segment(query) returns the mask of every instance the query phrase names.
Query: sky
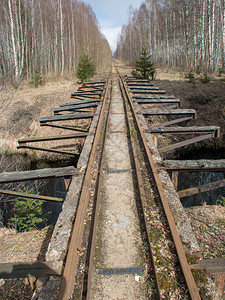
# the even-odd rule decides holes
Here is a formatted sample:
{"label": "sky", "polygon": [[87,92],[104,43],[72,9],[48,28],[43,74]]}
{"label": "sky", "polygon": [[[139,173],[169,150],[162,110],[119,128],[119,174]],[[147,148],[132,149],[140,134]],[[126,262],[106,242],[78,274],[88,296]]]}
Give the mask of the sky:
{"label": "sky", "polygon": [[107,39],[111,48],[113,52],[116,50],[117,38],[121,30],[123,24],[126,24],[128,19],[128,10],[130,5],[132,5],[134,9],[139,7],[143,0],[82,0],[86,3],[90,5],[95,13],[99,23],[101,31]]}

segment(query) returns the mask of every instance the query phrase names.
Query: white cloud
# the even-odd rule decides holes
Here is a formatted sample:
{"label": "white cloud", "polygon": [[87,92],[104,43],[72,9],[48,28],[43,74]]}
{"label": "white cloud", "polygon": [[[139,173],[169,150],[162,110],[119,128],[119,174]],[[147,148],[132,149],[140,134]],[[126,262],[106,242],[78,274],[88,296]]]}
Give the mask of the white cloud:
{"label": "white cloud", "polygon": [[108,41],[112,51],[115,51],[116,50],[118,34],[121,32],[121,27],[119,26],[120,27],[103,28],[102,27],[101,31],[104,35]]}

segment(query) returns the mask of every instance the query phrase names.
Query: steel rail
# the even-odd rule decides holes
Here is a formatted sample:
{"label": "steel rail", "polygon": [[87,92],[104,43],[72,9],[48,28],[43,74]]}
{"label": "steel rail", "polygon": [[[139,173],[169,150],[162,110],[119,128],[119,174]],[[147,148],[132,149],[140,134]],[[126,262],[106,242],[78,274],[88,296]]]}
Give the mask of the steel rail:
{"label": "steel rail", "polygon": [[92,273],[93,267],[93,259],[95,251],[94,250],[94,246],[96,242],[97,223],[98,219],[99,208],[100,198],[100,184],[103,172],[103,156],[106,143],[106,135],[108,127],[109,121],[109,115],[111,106],[112,94],[112,82],[111,84],[110,97],[110,101],[107,112],[105,130],[104,128],[102,147],[100,158],[99,168],[96,187],[95,193],[95,197],[93,211],[93,220],[90,237],[91,236],[90,242],[90,246],[88,256],[88,266],[87,264],[88,270],[87,277],[85,281],[82,286],[82,299],[90,299],[91,282],[91,278],[90,274]]}
{"label": "steel rail", "polygon": [[144,219],[145,230],[147,234],[147,238],[150,252],[151,260],[154,274],[157,293],[158,299],[161,300],[162,298],[161,296],[159,282],[157,276],[156,266],[152,250],[152,242],[150,239],[150,235],[149,228],[147,224],[146,213],[145,215],[144,209],[147,205],[147,201],[145,193],[144,186],[140,169],[138,158],[137,150],[136,148],[134,139],[131,132],[132,132],[132,127],[133,127],[130,123],[128,118],[128,114],[126,104],[126,94],[122,84],[121,77],[120,80],[120,85],[121,93],[123,98],[124,104],[126,122],[127,124],[129,137],[131,146],[131,150],[134,162],[134,166],[135,170],[138,188],[139,195],[141,202],[142,211]]}
{"label": "steel rail", "polygon": [[122,77],[120,76],[122,84],[124,89],[132,111],[133,116],[137,126],[139,134],[141,138],[143,145],[144,151],[148,160],[149,166],[152,172],[156,185],[163,207],[171,233],[179,260],[190,296],[192,300],[199,300],[201,299],[195,282],[189,266],[187,260],[183,246],[177,229],[175,223],[174,219],[167,200],[165,195],[163,186],[158,175],[156,166],[151,155],[145,136],[133,104],[127,88],[125,83]]}
{"label": "steel rail", "polygon": [[77,270],[79,257],[78,249],[81,248],[84,229],[84,221],[88,204],[89,196],[88,198],[89,189],[91,182],[91,173],[93,165],[95,160],[96,148],[99,140],[102,122],[103,121],[105,106],[109,88],[109,79],[106,86],[101,112],[99,118],[94,140],[85,176],[81,193],[78,207],[74,224],[66,260],[61,286],[59,291],[58,300],[68,300],[72,295],[74,288],[75,279],[75,275]]}

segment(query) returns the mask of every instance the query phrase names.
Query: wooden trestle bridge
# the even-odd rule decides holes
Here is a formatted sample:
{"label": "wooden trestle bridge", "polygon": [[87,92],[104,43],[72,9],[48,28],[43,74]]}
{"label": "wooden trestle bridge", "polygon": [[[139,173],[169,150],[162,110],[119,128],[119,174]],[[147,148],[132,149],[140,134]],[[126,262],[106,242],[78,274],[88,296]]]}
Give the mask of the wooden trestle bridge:
{"label": "wooden trestle bridge", "polygon": [[[204,171],[225,172],[225,160],[163,160],[163,154],[188,145],[212,138],[218,138],[220,134],[220,128],[216,126],[180,126],[176,125],[198,118],[195,109],[181,108],[181,102],[173,96],[168,96],[166,92],[156,87],[147,80],[122,76],[114,70],[113,76],[105,80],[85,83],[75,92],[71,96],[71,100],[52,109],[54,115],[38,118],[40,126],[47,126],[73,133],[63,135],[36,137],[18,140],[18,149],[31,149],[37,151],[45,151],[72,157],[76,163],[76,167],[72,166],[6,173],[0,173],[0,184],[63,177],[67,188],[67,194],[65,199],[41,195],[30,194],[1,189],[0,193],[17,197],[31,198],[64,203],[58,220],[56,224],[45,261],[8,263],[0,265],[0,278],[21,278],[26,277],[35,278],[37,299],[41,294],[43,278],[57,278],[58,286],[55,290],[56,295],[54,299],[71,299],[74,292],[75,286],[79,286],[77,299],[100,299],[99,294],[94,290],[93,285],[102,287],[101,295],[104,299],[104,276],[112,276],[111,282],[116,286],[113,282],[115,276],[134,274],[142,275],[143,271],[143,265],[115,266],[104,264],[105,267],[96,267],[99,220],[99,216],[104,200],[101,195],[103,191],[103,182],[116,174],[119,182],[123,182],[122,175],[127,174],[127,180],[134,180],[136,200],[140,201],[142,230],[146,233],[150,261],[144,263],[150,270],[154,287],[151,292],[155,299],[165,299],[165,287],[161,282],[161,271],[158,265],[157,253],[152,233],[154,225],[149,225],[153,208],[149,209],[150,205],[149,190],[154,190],[154,199],[160,199],[159,206],[164,215],[166,230],[170,230],[171,239],[177,259],[186,292],[179,299],[201,299],[191,269],[203,269],[210,274],[215,274],[216,283],[222,294],[224,287],[225,270],[224,259],[219,258],[215,259],[203,260],[193,265],[189,265],[182,242],[184,238],[180,232],[179,223],[174,206],[182,206],[177,204],[181,198],[225,186],[225,179],[200,186],[177,191],[178,177],[180,172]],[[37,143],[44,143],[58,140],[74,140],[83,147],[79,152],[37,146]],[[117,136],[121,141],[116,148],[124,147],[122,141],[126,139],[130,149],[123,157],[130,156],[131,165],[123,165],[125,159],[117,160],[122,150],[118,150],[114,157],[107,145],[113,142],[117,143]],[[85,271],[80,271],[80,253],[83,249],[84,237],[89,236],[85,253]],[[168,138],[172,135],[179,135],[178,141],[172,144]],[[159,147],[157,142],[164,137],[170,142]],[[87,211],[91,209],[91,221],[87,230]],[[106,157],[110,157],[115,167],[110,167],[110,162],[105,163]],[[90,189],[94,190],[94,195],[90,196]],[[104,244],[108,243],[104,234]],[[104,191],[110,198],[110,192]],[[122,229],[119,234],[125,234]],[[125,124],[121,128],[121,121]],[[187,232],[187,239],[191,238]],[[78,276],[79,271],[83,276]],[[170,181],[169,173],[172,173]],[[118,291],[122,295],[123,291]]]}

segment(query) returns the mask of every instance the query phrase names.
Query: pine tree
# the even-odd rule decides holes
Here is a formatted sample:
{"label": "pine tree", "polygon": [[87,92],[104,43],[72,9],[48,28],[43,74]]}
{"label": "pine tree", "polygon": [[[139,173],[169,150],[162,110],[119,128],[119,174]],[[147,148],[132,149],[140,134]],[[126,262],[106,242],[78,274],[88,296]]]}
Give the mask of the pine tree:
{"label": "pine tree", "polygon": [[92,61],[91,57],[87,54],[83,54],[80,58],[79,60],[77,72],[77,77],[83,82],[87,79],[92,78],[95,73],[95,66],[93,62]]}
{"label": "pine tree", "polygon": [[149,52],[148,52],[146,47],[142,47],[141,53],[140,55],[140,59],[135,61],[135,68],[132,72],[132,75],[136,78],[140,78],[149,79],[150,75],[151,77],[151,79],[154,80],[155,74],[155,69],[153,64],[151,61],[151,55],[149,55]]}

